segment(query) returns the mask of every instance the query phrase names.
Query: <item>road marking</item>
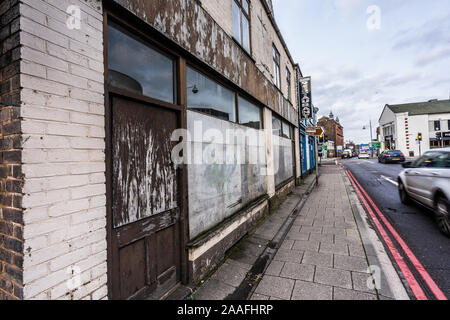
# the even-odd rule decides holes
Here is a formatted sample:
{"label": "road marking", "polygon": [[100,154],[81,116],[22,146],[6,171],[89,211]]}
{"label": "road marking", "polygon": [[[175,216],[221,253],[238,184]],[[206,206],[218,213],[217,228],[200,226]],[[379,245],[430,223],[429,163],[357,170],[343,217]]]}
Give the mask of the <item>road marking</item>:
{"label": "road marking", "polygon": [[381,175],[381,177],[382,179],[387,181],[396,186],[398,186],[398,183],[390,178],[383,175]]}
{"label": "road marking", "polygon": [[418,300],[428,300],[428,299],[411,271],[408,267],[402,256],[393,243],[391,239],[383,227],[381,223],[371,208],[362,194],[363,189],[358,183],[350,171],[346,169],[346,173],[360,198],[365,208],[366,208],[381,236],[387,246],[400,269],[413,292],[415,296]]}
{"label": "road marking", "polygon": [[374,165],[375,163],[369,160],[367,160],[359,159],[365,163],[368,163]]}
{"label": "road marking", "polygon": [[[350,180],[354,179],[354,181],[360,189],[364,194],[372,206],[375,210],[377,214],[399,244],[408,257],[412,264],[421,276],[432,292],[438,300],[448,300],[437,284],[434,281],[420,262],[395,229],[389,222],[370,197],[367,193],[361,186],[354,176],[351,171],[348,170],[346,171],[350,178]],[[421,299],[418,297],[424,292],[420,289],[411,287],[411,282],[410,286],[413,291],[417,291],[419,295],[415,294],[418,299]],[[407,281],[412,280],[413,286],[416,281],[414,277],[408,279],[410,275],[404,274]],[[364,203],[367,204],[366,200],[362,197],[356,186],[357,191]],[[369,206],[368,211],[372,212],[371,217],[373,213]],[[400,255],[400,261],[404,262]],[[408,267],[405,265],[406,269],[409,271]],[[386,235],[389,240],[390,242],[390,238]],[[378,227],[377,223],[374,221],[377,226]],[[387,243],[387,244],[389,248],[389,243]],[[394,252],[393,254],[394,258],[395,258]],[[402,269],[402,266],[398,266]]]}

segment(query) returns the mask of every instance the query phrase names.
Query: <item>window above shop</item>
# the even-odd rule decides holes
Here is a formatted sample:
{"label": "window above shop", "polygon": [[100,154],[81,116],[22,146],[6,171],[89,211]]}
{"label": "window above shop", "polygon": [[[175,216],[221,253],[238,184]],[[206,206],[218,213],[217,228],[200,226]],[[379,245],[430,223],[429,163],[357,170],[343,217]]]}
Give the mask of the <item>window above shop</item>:
{"label": "window above shop", "polygon": [[189,109],[197,111],[217,117],[223,120],[235,122],[236,120],[236,104],[235,93],[206,76],[191,67],[187,66],[186,76],[187,78],[187,104]]}
{"label": "window above shop", "polygon": [[233,37],[249,54],[250,52],[250,3],[246,0],[232,0],[232,9]]}
{"label": "window above shop", "polygon": [[166,55],[161,53],[133,36],[114,23],[109,22],[107,31],[108,43],[108,85],[114,87],[126,90],[136,94],[147,96],[152,98],[171,103],[175,103],[175,64],[173,59]]}
{"label": "window above shop", "polygon": [[239,119],[239,123],[246,126],[256,129],[262,129],[262,121],[261,108],[251,103],[247,100],[239,96],[238,101]]}
{"label": "window above shop", "polygon": [[280,73],[280,55],[276,47],[274,45],[273,48],[273,64],[274,78],[274,82],[277,88],[278,87],[280,90],[280,78],[281,80]]}
{"label": "window above shop", "polygon": [[287,90],[287,97],[288,101],[291,101],[291,74],[288,67],[286,67],[286,74]]}
{"label": "window above shop", "polygon": [[434,131],[440,131],[441,129],[441,125],[440,121],[434,121]]}

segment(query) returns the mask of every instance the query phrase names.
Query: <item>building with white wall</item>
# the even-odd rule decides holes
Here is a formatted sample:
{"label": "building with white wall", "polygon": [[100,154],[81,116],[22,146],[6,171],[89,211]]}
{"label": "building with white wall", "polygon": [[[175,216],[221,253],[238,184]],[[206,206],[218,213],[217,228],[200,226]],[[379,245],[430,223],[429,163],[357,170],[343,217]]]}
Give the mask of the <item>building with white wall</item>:
{"label": "building with white wall", "polygon": [[[379,120],[380,130],[380,138],[382,151],[389,150],[401,150],[407,157],[416,157],[433,148],[446,147],[450,146],[450,100],[430,100],[432,101],[395,105],[386,105],[384,108]],[[419,133],[422,135],[422,141],[419,143],[418,139]]]}

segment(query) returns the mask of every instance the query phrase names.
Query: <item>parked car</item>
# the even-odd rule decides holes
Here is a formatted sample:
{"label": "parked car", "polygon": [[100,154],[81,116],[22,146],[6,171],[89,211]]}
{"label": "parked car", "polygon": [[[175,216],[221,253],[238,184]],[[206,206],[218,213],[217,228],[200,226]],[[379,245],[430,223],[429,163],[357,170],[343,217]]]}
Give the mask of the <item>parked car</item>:
{"label": "parked car", "polygon": [[358,159],[370,159],[370,155],[365,151],[361,151],[358,155]]}
{"label": "parked car", "polygon": [[414,162],[406,162],[402,165],[405,169],[400,174],[398,178],[398,188],[401,201],[405,204],[410,204],[413,200],[422,204],[434,211],[437,224],[440,230],[445,234],[450,237],[450,148],[438,149],[427,152],[420,158]]}
{"label": "parked car", "polygon": [[405,157],[403,153],[401,151],[397,150],[393,150],[391,151],[385,151],[381,153],[378,157],[378,162],[381,163],[396,163],[403,162],[405,161]]}

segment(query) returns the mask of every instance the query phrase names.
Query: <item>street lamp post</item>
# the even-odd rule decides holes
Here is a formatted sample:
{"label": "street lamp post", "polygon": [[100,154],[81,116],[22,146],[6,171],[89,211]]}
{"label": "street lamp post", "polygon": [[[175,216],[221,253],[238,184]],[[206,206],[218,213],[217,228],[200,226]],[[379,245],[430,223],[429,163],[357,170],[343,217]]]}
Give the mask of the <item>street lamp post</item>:
{"label": "street lamp post", "polygon": [[[315,165],[316,173],[316,186],[318,186],[319,179],[318,164],[318,137],[316,136],[314,137],[315,145],[315,158],[316,158],[315,162],[316,166]],[[314,114],[314,125],[318,124],[317,123],[317,113],[319,112],[319,108],[315,107],[314,108],[313,110]]]}
{"label": "street lamp post", "polygon": [[[372,129],[371,118],[370,121],[370,144],[369,144],[371,151],[371,156],[373,159],[373,140]],[[364,125],[363,130],[366,130],[366,126],[365,127]]]}

